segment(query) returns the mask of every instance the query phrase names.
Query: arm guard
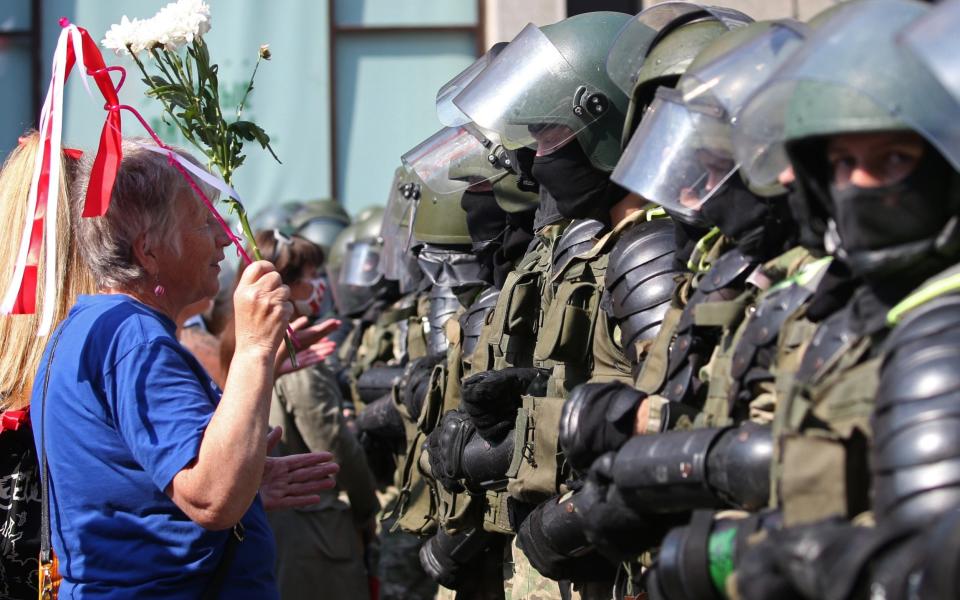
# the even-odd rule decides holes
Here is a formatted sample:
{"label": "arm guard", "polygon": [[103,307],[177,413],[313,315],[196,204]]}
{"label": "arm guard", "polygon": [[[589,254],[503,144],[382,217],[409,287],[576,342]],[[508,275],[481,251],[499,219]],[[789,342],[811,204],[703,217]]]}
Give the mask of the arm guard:
{"label": "arm guard", "polygon": [[661,434],[632,437],[618,452],[612,469],[613,481],[627,499],[641,511],[649,513],[673,513],[699,508],[717,508],[729,505],[754,510],[767,505],[770,484],[769,473],[772,454],[771,428],[748,422],[737,427],[666,432]]}
{"label": "arm guard", "polygon": [[894,331],[885,344],[885,356],[873,420],[874,440],[872,455],[875,511],[878,521],[891,518],[920,525],[960,505],[960,411],[960,296],[946,296],[933,301],[910,314]]}
{"label": "arm guard", "polygon": [[369,404],[373,403],[385,395],[390,394],[391,390],[400,380],[404,371],[404,367],[374,367],[363,372],[357,380],[356,388],[361,400],[365,404]]}

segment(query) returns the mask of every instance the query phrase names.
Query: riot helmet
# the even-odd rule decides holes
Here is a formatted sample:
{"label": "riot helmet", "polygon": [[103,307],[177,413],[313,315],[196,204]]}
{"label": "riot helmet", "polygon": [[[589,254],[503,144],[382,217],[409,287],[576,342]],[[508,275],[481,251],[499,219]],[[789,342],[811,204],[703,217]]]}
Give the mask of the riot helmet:
{"label": "riot helmet", "polygon": [[807,29],[800,22],[783,20],[752,23],[726,32],[701,51],[687,69],[675,88],[660,87],[611,177],[614,181],[637,194],[664,207],[670,215],[691,225],[702,226],[708,224],[700,209],[718,194],[739,169],[733,154],[731,125],[743,103],[759,88],[784,60],[802,44]]}
{"label": "riot helmet", "polygon": [[664,2],[645,9],[624,25],[611,46],[605,65],[609,77],[630,100],[621,134],[621,145],[626,145],[659,87],[673,87],[697,55],[714,40],[729,31],[753,21],[750,17],[736,10],[685,2]]}
{"label": "riot helmet", "polygon": [[327,262],[327,271],[330,278],[332,295],[339,314],[346,316],[356,316],[366,310],[379,295],[384,283],[384,279],[378,268],[382,246],[382,241],[379,236],[383,215],[383,207],[376,207],[363,212],[353,224],[342,231],[333,244]]}
{"label": "riot helmet", "polygon": [[351,224],[349,215],[339,202],[331,198],[305,201],[300,208],[290,217],[290,223],[295,233],[322,247],[325,253],[329,253],[330,246],[342,230]]}
{"label": "riot helmet", "polygon": [[[960,189],[957,172],[960,159],[960,105],[896,38],[899,31],[930,9],[926,5],[907,0],[876,0],[839,5],[814,30],[805,44],[783,65],[769,82],[745,104],[734,126],[735,152],[751,181],[773,181],[786,166],[792,166],[809,221],[823,237],[825,247],[859,275],[883,275],[917,265],[923,259],[956,252]],[[840,181],[851,156],[831,157],[837,144],[884,138],[901,165],[904,153],[900,146],[917,148],[912,167],[901,177],[864,186],[855,180]]]}

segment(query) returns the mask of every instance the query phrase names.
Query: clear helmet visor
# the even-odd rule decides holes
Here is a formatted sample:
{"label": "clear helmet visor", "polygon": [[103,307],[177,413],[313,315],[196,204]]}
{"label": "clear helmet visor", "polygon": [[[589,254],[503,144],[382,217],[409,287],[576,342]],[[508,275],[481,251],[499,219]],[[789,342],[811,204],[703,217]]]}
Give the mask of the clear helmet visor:
{"label": "clear helmet visor", "polygon": [[405,169],[401,167],[396,170],[384,212],[380,233],[383,245],[379,269],[386,279],[400,282],[403,278],[406,260],[409,253],[413,234],[412,225],[415,208],[419,195],[414,184],[410,182]]}
{"label": "clear helmet visor", "polygon": [[491,47],[486,53],[440,88],[436,97],[436,107],[438,119],[446,127],[459,127],[469,123],[470,119],[454,104],[453,99],[481,72],[485,69],[507,44],[506,42],[499,42]]}
{"label": "clear helmet visor", "polygon": [[510,150],[525,146],[536,149],[542,154],[549,153],[566,144],[579,132],[601,118],[609,109],[609,100],[603,95],[582,85],[583,79],[544,34],[534,24],[528,24],[454,99],[454,104],[481,130],[489,130],[498,134],[504,147]]}
{"label": "clear helmet visor", "polygon": [[735,154],[751,185],[772,185],[790,166],[785,147],[786,141],[830,134],[910,129],[921,135],[957,168],[960,163],[960,105],[895,39],[904,23],[911,22],[925,9],[925,5],[878,0],[841,5],[830,19],[811,32],[807,42],[789,57],[769,82],[746,102],[734,121],[733,136]]}
{"label": "clear helmet visor", "polygon": [[960,99],[960,38],[960,1],[946,1],[938,5],[905,29],[900,36],[900,42],[913,53],[954,97]]}
{"label": "clear helmet visor", "polygon": [[727,24],[731,29],[751,21],[746,15],[736,10],[684,2],[663,2],[645,9],[624,25],[610,49],[606,61],[606,70],[609,77],[628,97],[632,96],[634,87],[645,58],[662,32],[678,20],[695,19],[698,12],[705,18],[712,18]]}
{"label": "clear helmet visor", "polygon": [[349,243],[345,254],[340,273],[340,283],[350,286],[364,287],[374,285],[380,281],[383,276],[380,272],[379,265],[381,257],[382,245],[379,240],[359,240]]}
{"label": "clear helmet visor", "polygon": [[720,109],[708,110],[704,107],[694,109],[687,106],[676,89],[659,88],[655,99],[624,152],[612,176],[613,181],[648,200],[655,202],[674,214],[696,220],[701,207],[738,170],[732,152],[729,125]]}
{"label": "clear helmet visor", "polygon": [[460,192],[473,185],[484,182],[500,174],[500,170],[491,164],[487,148],[473,135],[461,127],[447,127],[439,131],[402,156],[402,162],[416,173],[426,186],[438,194],[444,195]]}
{"label": "clear helmet visor", "polygon": [[767,30],[706,63],[687,70],[678,83],[677,87],[683,95],[684,102],[691,103],[707,102],[721,107],[730,119],[734,118],[747,99],[768,81],[781,64],[802,45],[808,31],[806,26],[798,22],[779,21],[771,24]]}
{"label": "clear helmet visor", "polygon": [[339,266],[328,269],[330,285],[329,289],[338,314],[346,316],[353,315],[366,308],[374,297],[375,293],[375,288],[368,286],[362,287],[347,285],[340,282],[342,270]]}

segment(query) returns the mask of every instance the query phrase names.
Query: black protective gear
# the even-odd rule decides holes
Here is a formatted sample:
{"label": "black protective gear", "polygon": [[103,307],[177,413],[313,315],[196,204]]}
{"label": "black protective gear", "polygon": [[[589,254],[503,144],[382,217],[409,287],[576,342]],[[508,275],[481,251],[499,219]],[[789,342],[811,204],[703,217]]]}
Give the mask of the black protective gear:
{"label": "black protective gear", "polygon": [[451,410],[444,414],[438,424],[427,438],[427,451],[432,475],[444,488],[453,493],[461,492],[465,489],[461,481],[464,471],[462,465],[464,451],[470,439],[476,435],[476,430],[474,424],[464,412],[457,410]]}
{"label": "black protective gear", "polygon": [[440,422],[427,438],[427,449],[432,474],[447,490],[456,493],[467,489],[478,493],[485,489],[504,489],[507,478],[506,474],[513,456],[514,441],[513,436],[506,436],[497,443],[492,443],[478,435],[473,423],[465,413],[459,410],[452,410],[444,414]]}
{"label": "black protective gear", "polygon": [[658,434],[632,437],[617,453],[611,472],[613,479],[620,491],[634,507],[646,513],[677,512],[694,509],[732,506],[753,511],[767,504],[770,486],[769,473],[773,447],[770,427],[747,422],[737,427],[670,431]]}
{"label": "black protective gear", "polygon": [[920,525],[960,505],[960,392],[960,296],[951,295],[938,298],[910,313],[895,329],[885,343],[885,359],[882,369],[872,426],[874,434],[872,458],[874,508],[878,521],[892,518]]}
{"label": "black protective gear", "polygon": [[697,306],[709,302],[731,300],[740,294],[746,286],[746,280],[759,263],[735,248],[722,255],[700,279],[697,289],[690,297],[679,319],[674,340],[670,346],[667,370],[667,379],[660,394],[670,400],[695,405],[702,403],[702,383],[699,379],[700,370],[710,358],[722,332],[721,327],[697,326],[695,319]]}
{"label": "black protective gear", "polygon": [[400,383],[400,397],[402,404],[406,407],[409,417],[416,421],[419,417],[428,391],[431,374],[436,366],[446,360],[445,354],[434,354],[413,361],[407,365],[402,379]]}
{"label": "black protective gear", "polygon": [[891,539],[873,528],[857,527],[840,518],[833,518],[814,523],[777,530],[769,530],[765,539],[749,547],[737,563],[737,586],[740,597],[746,600],[773,598],[820,600],[841,600],[862,596],[866,560]]}
{"label": "black protective gear", "polygon": [[461,332],[461,349],[464,357],[470,357],[476,348],[488,314],[494,309],[499,295],[499,290],[491,286],[481,291],[470,307],[460,315],[459,320]]}
{"label": "black protective gear", "polygon": [[636,417],[636,411],[646,394],[620,382],[610,382],[603,384],[583,384],[574,388],[562,408],[559,430],[559,444],[568,463],[579,472],[586,473],[596,459],[607,452],[618,450],[633,434]]}
{"label": "black protective gear", "polygon": [[675,241],[672,223],[665,219],[656,219],[651,221],[638,223],[625,232],[611,250],[605,277],[604,307],[613,317],[621,329],[621,344],[628,359],[635,364],[639,361],[636,342],[654,339],[659,332],[661,323],[669,307],[680,271],[675,266]]}
{"label": "black protective gear", "polygon": [[514,427],[517,411],[521,405],[523,395],[534,381],[542,376],[539,368],[512,367],[500,370],[477,373],[464,380],[461,387],[461,407],[472,419],[480,435],[488,439],[497,440]]}
{"label": "black protective gear", "polygon": [[392,397],[388,394],[373,402],[367,404],[358,414],[355,421],[358,431],[362,434],[393,443],[402,445],[405,440],[405,431],[402,417],[398,411]]}
{"label": "black protective gear", "polygon": [[605,229],[605,225],[599,221],[592,219],[578,219],[569,224],[554,247],[552,259],[552,274],[555,279],[562,274],[567,265],[574,259],[582,255],[594,247],[598,238]]}
{"label": "black protective gear", "polygon": [[781,527],[780,512],[755,513],[743,519],[733,518],[717,519],[717,513],[708,510],[694,511],[688,524],[671,530],[663,540],[656,564],[648,576],[647,590],[652,600],[675,600],[720,599],[725,597],[726,578],[730,575],[748,546],[750,537],[759,530]]}
{"label": "black protective gear", "polygon": [[582,516],[584,532],[589,542],[607,559],[617,562],[634,557],[658,545],[669,529],[682,522],[683,516],[662,514],[656,515],[645,512],[627,499],[613,481],[612,473],[614,453],[607,453],[596,460],[579,492],[578,511]]}
{"label": "black protective gear", "polygon": [[594,219],[603,223],[610,223],[609,210],[628,193],[610,180],[610,174],[594,167],[578,142],[574,140],[548,155],[535,157],[532,172],[543,190],[545,187],[556,200],[558,210],[562,216],[571,219]]}
{"label": "black protective gear", "polygon": [[479,529],[472,529],[455,534],[450,534],[440,528],[435,535],[426,541],[421,548],[419,553],[421,565],[426,573],[436,582],[449,589],[458,589],[468,577],[472,562],[491,544],[495,542],[496,535]]}
{"label": "black protective gear", "polygon": [[581,501],[586,499],[584,494],[575,492],[564,497],[556,496],[538,505],[521,524],[517,534],[517,545],[524,553],[533,567],[543,576],[556,580],[570,580],[579,582],[612,580],[615,570],[614,565],[597,553],[583,532]]}
{"label": "black protective gear", "polygon": [[399,383],[402,378],[404,371],[404,367],[373,367],[362,372],[357,380],[356,386],[358,395],[364,404],[371,404],[385,395],[390,394],[393,387]]}

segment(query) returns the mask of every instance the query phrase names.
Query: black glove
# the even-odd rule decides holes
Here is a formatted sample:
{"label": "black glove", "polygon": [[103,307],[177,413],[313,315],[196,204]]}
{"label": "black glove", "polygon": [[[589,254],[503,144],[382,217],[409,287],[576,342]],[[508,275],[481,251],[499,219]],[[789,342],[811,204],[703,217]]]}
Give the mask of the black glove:
{"label": "black glove", "polygon": [[458,410],[450,410],[442,416],[440,422],[427,438],[427,449],[429,462],[433,477],[446,489],[452,493],[464,492],[465,488],[461,481],[465,475],[462,466],[463,451],[472,436],[476,434],[475,427],[466,414]]}
{"label": "black glove", "polygon": [[842,519],[834,518],[807,525],[797,526],[769,532],[766,538],[747,549],[737,564],[736,577],[739,594],[745,600],[762,600],[772,598],[792,600],[809,599],[847,598],[858,585],[864,564],[871,553],[874,545],[871,540],[877,533],[871,528],[857,527]]}
{"label": "black glove", "polygon": [[407,409],[411,419],[415,421],[419,418],[428,390],[430,377],[434,367],[447,357],[443,354],[438,354],[417,359],[408,365],[401,381],[401,401]]}
{"label": "black glove", "polygon": [[617,568],[596,552],[583,534],[582,514],[579,509],[579,493],[575,492],[562,501],[556,496],[538,505],[521,524],[517,533],[517,545],[524,553],[533,567],[544,576],[554,580],[589,581],[612,581]]}
{"label": "black glove", "polygon": [[485,439],[498,440],[514,426],[517,412],[522,402],[521,397],[540,374],[541,369],[512,367],[505,369],[478,373],[464,380],[461,387],[461,407],[470,416],[477,428],[478,433]]}
{"label": "black glove", "polygon": [[606,558],[617,563],[636,556],[659,544],[670,528],[683,522],[685,515],[647,515],[639,513],[629,505],[613,482],[611,471],[615,453],[611,452],[604,455],[595,461],[580,492],[584,496],[581,506],[586,537]]}
{"label": "black glove", "polygon": [[633,435],[637,410],[646,394],[620,382],[611,382],[603,384],[583,384],[574,388],[562,409],[559,433],[560,446],[568,463],[579,472],[585,473],[600,455],[617,450]]}

